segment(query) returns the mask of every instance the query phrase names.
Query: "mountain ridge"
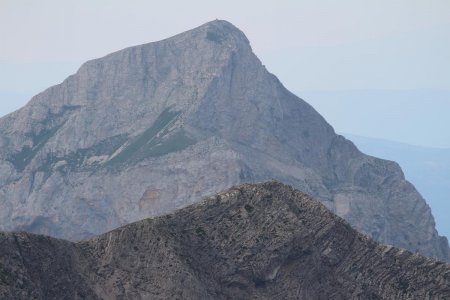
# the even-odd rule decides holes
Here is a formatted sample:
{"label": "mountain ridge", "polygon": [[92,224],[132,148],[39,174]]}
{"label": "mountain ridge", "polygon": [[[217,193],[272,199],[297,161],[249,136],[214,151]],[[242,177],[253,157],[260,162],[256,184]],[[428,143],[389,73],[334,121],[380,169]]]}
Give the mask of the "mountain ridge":
{"label": "mountain ridge", "polygon": [[167,215],[139,221],[82,242],[74,243],[26,233],[0,233],[0,296],[21,299],[32,296],[38,299],[74,299],[79,298],[98,299],[124,297],[136,299],[164,299],[171,298],[194,299],[272,299],[276,297],[287,299],[392,299],[430,298],[443,299],[450,294],[450,265],[389,246],[380,245],[352,229],[348,223],[333,214],[318,201],[288,186],[274,181],[258,184],[246,184],[234,187]]}

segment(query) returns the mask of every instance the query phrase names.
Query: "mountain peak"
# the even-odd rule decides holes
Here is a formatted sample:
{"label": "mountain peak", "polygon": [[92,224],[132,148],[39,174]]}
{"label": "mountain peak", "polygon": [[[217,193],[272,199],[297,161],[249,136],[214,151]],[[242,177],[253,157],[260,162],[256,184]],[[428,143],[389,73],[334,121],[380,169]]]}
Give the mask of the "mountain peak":
{"label": "mountain peak", "polygon": [[239,41],[242,41],[249,45],[249,42],[244,33],[230,22],[223,20],[215,20],[204,24],[205,25],[198,27],[200,28],[204,26],[207,28],[207,32],[206,39],[216,42],[220,42],[230,37],[235,38]]}
{"label": "mountain peak", "polygon": [[362,155],[350,142],[335,134],[333,128],[309,105],[285,89],[277,79],[265,69],[253,52],[245,35],[228,21],[216,20],[164,40],[128,48],[88,62],[61,84],[50,88],[38,95],[22,109],[0,120],[0,230],[23,230],[77,240],[104,232],[130,222],[171,211],[189,204],[201,198],[240,183],[262,181],[273,178],[294,186],[320,199],[329,209],[348,220],[353,226],[380,241],[445,259],[450,256],[447,241],[438,237],[429,208],[413,186],[406,182],[397,164]]}
{"label": "mountain peak", "polygon": [[239,48],[244,48],[251,51],[250,42],[241,30],[228,21],[217,19],[203,24],[197,27],[162,41],[172,42],[172,41],[176,43],[180,41],[186,42],[189,40],[195,45],[201,44],[206,41],[206,42],[215,44],[218,47],[235,50]]}
{"label": "mountain peak", "polygon": [[[147,48],[155,45],[168,43],[172,45],[176,45],[182,43],[186,46],[190,45],[194,46],[198,46],[204,42],[212,43],[223,47],[230,48],[235,48],[238,46],[249,46],[250,43],[245,34],[241,30],[231,23],[225,20],[215,19],[217,20],[210,21],[192,29],[186,31],[165,39],[131,47],[126,48],[118,52],[126,50],[135,49],[141,47]],[[109,55],[115,55],[113,53]]]}

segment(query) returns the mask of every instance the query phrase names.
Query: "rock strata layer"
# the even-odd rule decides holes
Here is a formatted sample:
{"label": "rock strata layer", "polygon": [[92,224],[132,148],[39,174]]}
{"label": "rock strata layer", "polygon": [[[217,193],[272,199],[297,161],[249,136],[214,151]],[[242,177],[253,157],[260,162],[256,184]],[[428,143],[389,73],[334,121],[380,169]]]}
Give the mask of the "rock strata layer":
{"label": "rock strata layer", "polygon": [[214,21],[165,40],[125,49],[86,63],[64,82],[37,95],[23,108],[0,119],[0,227],[6,231],[21,230],[74,240],[90,237],[141,219],[166,213],[188,205],[204,196],[213,194],[236,184],[276,179],[300,189],[318,198],[331,210],[348,221],[353,227],[383,243],[391,244],[443,260],[450,258],[447,239],[438,236],[430,209],[418,192],[405,178],[398,164],[362,154],[351,142],[336,134],[331,126],[309,105],[285,89],[276,77],[269,73],[253,53],[248,40],[242,32],[226,21]]}
{"label": "rock strata layer", "polygon": [[319,202],[300,192],[277,182],[238,186],[168,215],[140,221],[83,242],[73,243],[28,233],[1,233],[0,238],[0,299],[450,299],[450,265],[390,246],[384,246],[357,232],[346,222],[333,214]]}

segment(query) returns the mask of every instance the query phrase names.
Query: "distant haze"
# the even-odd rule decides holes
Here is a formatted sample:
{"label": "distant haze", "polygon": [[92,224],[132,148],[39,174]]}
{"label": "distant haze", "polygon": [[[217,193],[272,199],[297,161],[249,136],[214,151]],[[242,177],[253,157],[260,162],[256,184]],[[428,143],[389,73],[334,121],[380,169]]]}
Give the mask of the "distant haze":
{"label": "distant haze", "polygon": [[342,91],[300,91],[296,93],[317,109],[338,132],[351,133],[368,137],[386,139],[414,145],[444,148],[450,148],[450,119],[448,115],[450,111],[450,91],[423,89],[425,90],[364,90]]}
{"label": "distant haze", "polygon": [[231,1],[221,2],[204,0],[159,2],[139,0],[130,1],[108,0],[89,1],[23,0],[0,0],[0,116],[21,107],[34,95],[52,85],[57,84],[76,71],[83,62],[129,46],[159,40],[217,18],[228,20],[243,30],[251,42],[253,49],[270,71],[276,75],[290,89],[310,103],[339,131],[433,147],[450,147],[449,122],[445,112],[449,112],[450,100],[450,2],[446,0],[433,0],[425,1],[411,0],[364,2],[355,0],[347,1]]}

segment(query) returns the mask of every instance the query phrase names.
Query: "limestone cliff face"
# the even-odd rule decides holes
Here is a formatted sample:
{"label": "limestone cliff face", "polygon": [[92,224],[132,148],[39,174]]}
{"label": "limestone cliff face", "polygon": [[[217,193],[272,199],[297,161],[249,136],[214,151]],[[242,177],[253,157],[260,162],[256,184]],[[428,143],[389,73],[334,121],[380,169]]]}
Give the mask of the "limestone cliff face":
{"label": "limestone cliff face", "polygon": [[228,22],[214,21],[163,41],[129,48],[85,63],[76,74],[36,96],[22,109],[0,119],[0,222],[2,230],[23,230],[76,240],[101,233],[136,220],[169,212],[192,203],[201,196],[210,195],[238,183],[260,181],[274,178],[294,186],[318,198],[330,209],[346,219],[357,229],[384,243],[391,244],[442,259],[450,259],[447,240],[438,236],[429,207],[412,185],[407,182],[398,164],[363,155],[351,142],[336,134],[331,126],[309,105],[285,89],[275,76],[269,73],[254,54],[244,34]]}
{"label": "limestone cliff face", "polygon": [[24,233],[0,233],[0,298],[5,299],[259,299],[447,299],[450,295],[450,265],[430,259],[390,246],[383,246],[358,233],[340,218],[332,214],[319,202],[300,192],[276,182],[241,185],[168,215],[137,222],[83,242],[75,243]]}

